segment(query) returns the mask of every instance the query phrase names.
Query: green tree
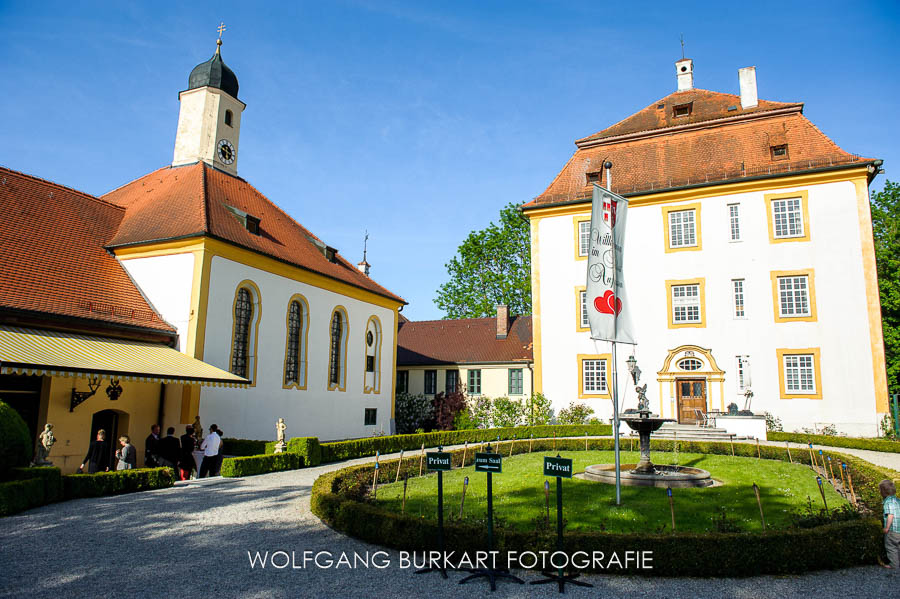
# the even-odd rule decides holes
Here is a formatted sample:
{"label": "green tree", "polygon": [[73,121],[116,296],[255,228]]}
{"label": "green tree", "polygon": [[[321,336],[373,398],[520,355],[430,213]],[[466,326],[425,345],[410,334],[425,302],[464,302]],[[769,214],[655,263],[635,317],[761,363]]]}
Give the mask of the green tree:
{"label": "green tree", "polygon": [[448,319],[487,317],[495,315],[497,303],[509,305],[510,314],[526,315],[531,314],[530,233],[528,220],[520,213],[516,204],[511,203],[501,210],[499,224],[491,223],[483,230],[471,232],[459,248],[456,254],[446,266],[451,279],[439,287],[435,302]]}
{"label": "green tree", "polygon": [[888,387],[894,392],[900,392],[900,184],[887,181],[882,192],[873,192],[871,198],[871,208],[878,277],[887,368],[887,377]]}

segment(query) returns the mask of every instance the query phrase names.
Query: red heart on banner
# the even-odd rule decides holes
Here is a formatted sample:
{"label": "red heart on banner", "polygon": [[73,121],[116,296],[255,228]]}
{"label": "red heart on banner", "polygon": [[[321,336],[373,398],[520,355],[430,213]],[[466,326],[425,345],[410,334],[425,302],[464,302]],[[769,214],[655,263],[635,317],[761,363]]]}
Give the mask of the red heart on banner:
{"label": "red heart on banner", "polygon": [[622,310],[623,305],[621,299],[614,296],[613,292],[611,290],[607,290],[603,296],[599,296],[595,298],[594,303],[595,308],[598,312],[608,314],[614,314],[613,305],[613,301],[615,301],[615,314],[618,315]]}

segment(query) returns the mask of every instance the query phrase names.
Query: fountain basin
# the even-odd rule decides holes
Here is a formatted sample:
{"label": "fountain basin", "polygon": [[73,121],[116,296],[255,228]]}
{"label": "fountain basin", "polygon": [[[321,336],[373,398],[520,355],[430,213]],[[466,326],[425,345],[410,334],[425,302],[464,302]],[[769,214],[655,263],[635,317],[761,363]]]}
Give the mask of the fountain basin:
{"label": "fountain basin", "polygon": [[[648,486],[664,488],[668,487],[675,488],[704,487],[714,486],[715,482],[708,471],[698,468],[667,465],[654,465],[653,473],[634,471],[638,464],[622,464],[620,478],[622,486]],[[589,466],[585,470],[583,479],[610,484],[615,484],[615,464],[598,464]]]}

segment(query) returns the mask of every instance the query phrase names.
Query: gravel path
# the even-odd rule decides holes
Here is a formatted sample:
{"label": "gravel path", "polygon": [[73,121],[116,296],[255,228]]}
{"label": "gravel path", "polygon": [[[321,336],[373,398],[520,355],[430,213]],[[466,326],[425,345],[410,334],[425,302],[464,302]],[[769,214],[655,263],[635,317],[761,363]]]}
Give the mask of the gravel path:
{"label": "gravel path", "polygon": [[[350,539],[326,527],[308,510],[311,485],[320,474],[355,462],[344,463],[240,479],[209,479],[173,488],[113,497],[76,500],[46,506],[0,520],[0,597],[153,597],[183,595],[229,597],[305,597],[324,599],[331,597],[462,597],[487,596],[489,587],[483,580],[460,587],[461,573],[451,572],[449,582],[435,574],[415,575],[411,569],[401,569],[397,552],[388,552],[391,565],[387,568],[296,569],[251,568],[248,552],[294,551],[299,565],[304,551],[329,551],[337,558],[341,552],[376,553],[380,548]],[[797,576],[738,579],[675,579],[610,576],[591,576],[584,578],[594,584],[593,590],[567,586],[566,595],[578,597],[783,597],[814,592],[817,597],[866,597],[895,596],[900,585],[900,576],[875,566]],[[555,585],[524,586],[501,582],[495,597],[558,597]],[[538,579],[535,573],[524,573],[527,581]]]}

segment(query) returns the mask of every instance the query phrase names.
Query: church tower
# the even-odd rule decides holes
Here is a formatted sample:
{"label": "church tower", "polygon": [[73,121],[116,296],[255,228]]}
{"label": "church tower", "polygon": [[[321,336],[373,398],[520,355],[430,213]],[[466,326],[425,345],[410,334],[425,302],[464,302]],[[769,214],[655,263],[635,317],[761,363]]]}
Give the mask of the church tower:
{"label": "church tower", "polygon": [[172,166],[176,166],[201,161],[233,175],[237,175],[237,165],[241,114],[246,105],[238,99],[238,82],[236,76],[223,62],[220,51],[222,43],[221,37],[217,42],[217,49],[211,59],[196,66],[189,76],[188,89],[179,93],[180,109]]}

